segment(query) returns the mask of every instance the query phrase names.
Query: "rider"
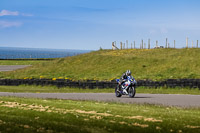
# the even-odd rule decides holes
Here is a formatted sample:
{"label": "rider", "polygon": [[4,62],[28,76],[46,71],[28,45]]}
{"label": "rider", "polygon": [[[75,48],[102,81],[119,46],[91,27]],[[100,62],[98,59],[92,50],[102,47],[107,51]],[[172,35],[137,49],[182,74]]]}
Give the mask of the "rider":
{"label": "rider", "polygon": [[127,87],[123,84],[127,81],[128,76],[131,76],[131,72],[132,71],[128,70],[124,73],[123,74],[120,79],[119,84],[120,85],[121,85],[124,93],[127,94],[128,94],[127,89],[126,91]]}

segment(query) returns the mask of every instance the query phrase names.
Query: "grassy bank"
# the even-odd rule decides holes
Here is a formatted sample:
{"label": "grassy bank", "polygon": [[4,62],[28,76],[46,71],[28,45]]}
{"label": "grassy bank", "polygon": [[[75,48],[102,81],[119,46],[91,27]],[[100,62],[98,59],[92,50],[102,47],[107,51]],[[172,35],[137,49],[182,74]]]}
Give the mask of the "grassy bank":
{"label": "grassy bank", "polygon": [[172,133],[170,132],[179,133],[195,133],[200,132],[200,109],[186,109],[170,107],[166,107],[147,105],[135,105],[123,104],[107,103],[84,101],[56,100],[48,100],[32,99],[0,97],[0,131],[3,132],[70,132],[79,132],[86,133],[93,132],[97,133],[116,132],[136,132],[140,133],[149,132],[147,133],[154,132]]}
{"label": "grassy bank", "polygon": [[133,76],[137,79],[146,79],[159,80],[173,78],[200,78],[200,61],[198,57],[200,56],[200,49],[192,48],[190,49],[148,49],[116,50],[117,51],[107,50],[97,51],[89,53],[71,57],[63,58],[52,61],[37,64],[29,68],[12,72],[8,72],[2,73],[0,75],[1,78],[23,78],[25,77],[40,78],[41,76],[45,78],[70,78],[78,80],[79,79],[89,79],[108,80],[120,77],[123,72],[128,69],[132,70]]}
{"label": "grassy bank", "polygon": [[51,61],[53,60],[0,60],[0,65],[31,65],[40,64],[46,62]]}
{"label": "grassy bank", "polygon": [[[22,92],[29,93],[27,92],[34,93],[113,93],[114,96],[114,88],[106,89],[88,89],[70,88],[58,88],[54,86],[42,86],[44,87],[38,86],[27,86],[21,85],[23,86],[0,86],[0,92],[16,92],[14,93]],[[200,95],[200,90],[198,89],[180,88],[160,88],[154,89],[156,88],[149,88],[140,87],[136,88],[137,93],[141,93],[156,94],[185,94]]]}

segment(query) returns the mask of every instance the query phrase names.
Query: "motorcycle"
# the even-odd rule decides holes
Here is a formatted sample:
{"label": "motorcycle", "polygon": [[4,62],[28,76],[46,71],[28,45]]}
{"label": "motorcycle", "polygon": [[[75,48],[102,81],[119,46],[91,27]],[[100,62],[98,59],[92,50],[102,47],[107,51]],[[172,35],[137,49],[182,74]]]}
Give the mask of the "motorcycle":
{"label": "motorcycle", "polygon": [[[129,97],[133,98],[135,95],[136,91],[135,86],[136,88],[136,83],[137,83],[135,79],[131,76],[128,76],[126,81],[121,85],[119,84],[120,80],[121,79],[116,79],[116,80],[118,84],[116,88],[115,89],[115,93],[116,97],[121,97],[123,95],[129,95]],[[123,87],[125,88],[122,88]],[[125,90],[127,91],[124,91]]]}

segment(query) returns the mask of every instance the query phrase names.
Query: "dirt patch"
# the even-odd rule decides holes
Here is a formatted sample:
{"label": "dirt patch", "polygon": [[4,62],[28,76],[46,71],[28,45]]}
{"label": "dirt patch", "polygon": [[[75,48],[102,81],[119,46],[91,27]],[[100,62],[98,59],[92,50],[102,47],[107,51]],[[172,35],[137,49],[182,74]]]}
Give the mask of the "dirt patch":
{"label": "dirt patch", "polygon": [[160,130],[162,129],[158,126],[156,126],[157,131],[158,130]]}
{"label": "dirt patch", "polygon": [[158,120],[153,118],[145,118],[144,121],[153,122],[164,122],[162,120]]}
{"label": "dirt patch", "polygon": [[132,117],[127,117],[125,118],[132,119],[136,119],[140,120],[144,118],[143,116],[130,116]]}
{"label": "dirt patch", "polygon": [[144,128],[150,127],[148,126],[150,125],[136,123],[133,123],[132,125]]}
{"label": "dirt patch", "polygon": [[116,121],[111,120],[110,122],[112,123],[116,123]]}
{"label": "dirt patch", "polygon": [[75,112],[83,114],[90,114],[104,116],[114,116],[112,114],[104,113],[98,113],[95,111],[89,111],[79,110],[75,110]]}
{"label": "dirt patch", "polygon": [[122,121],[123,122],[119,122],[119,124],[123,124],[121,125],[128,124],[126,122]]}
{"label": "dirt patch", "polygon": [[99,120],[103,118],[104,117],[98,116],[90,116],[90,118],[94,119],[98,119]]}
{"label": "dirt patch", "polygon": [[188,125],[184,127],[188,128],[195,129],[197,128],[200,128],[200,126],[194,126]]}

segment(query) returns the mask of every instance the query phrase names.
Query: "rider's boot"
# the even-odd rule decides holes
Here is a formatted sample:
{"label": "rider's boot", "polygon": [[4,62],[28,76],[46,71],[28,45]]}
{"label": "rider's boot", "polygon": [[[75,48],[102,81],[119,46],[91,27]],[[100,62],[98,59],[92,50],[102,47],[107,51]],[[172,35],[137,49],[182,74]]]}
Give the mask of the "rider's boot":
{"label": "rider's boot", "polygon": [[128,93],[126,89],[128,88],[126,87],[123,88],[123,93],[127,95],[128,95]]}

